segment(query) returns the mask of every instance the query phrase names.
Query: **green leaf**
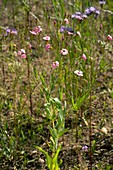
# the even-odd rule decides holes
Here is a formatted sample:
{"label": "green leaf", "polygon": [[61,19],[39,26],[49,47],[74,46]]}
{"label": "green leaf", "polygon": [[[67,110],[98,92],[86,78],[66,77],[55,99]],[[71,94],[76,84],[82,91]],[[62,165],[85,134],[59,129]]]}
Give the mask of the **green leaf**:
{"label": "green leaf", "polygon": [[55,167],[54,170],[59,170],[58,159],[58,155],[61,149],[61,145],[60,145],[57,150],[52,160],[52,164],[56,166]]}
{"label": "green leaf", "polygon": [[79,109],[82,105],[86,99],[87,98],[88,98],[90,91],[89,89],[89,91],[82,96],[82,97],[77,99],[76,103],[75,104],[72,98],[73,110],[75,111],[79,110]]}
{"label": "green leaf", "polygon": [[68,132],[68,129],[66,129],[62,130],[62,131],[58,133],[58,134],[59,139],[62,135],[63,136],[64,133]]}
{"label": "green leaf", "polygon": [[52,159],[47,152],[42,149],[41,147],[37,146],[35,146],[36,148],[37,149],[41,152],[46,156],[47,165],[49,169],[50,169],[52,161]]}
{"label": "green leaf", "polygon": [[51,134],[54,139],[58,137],[57,131],[54,127],[53,130],[49,125],[48,127],[49,129]]}

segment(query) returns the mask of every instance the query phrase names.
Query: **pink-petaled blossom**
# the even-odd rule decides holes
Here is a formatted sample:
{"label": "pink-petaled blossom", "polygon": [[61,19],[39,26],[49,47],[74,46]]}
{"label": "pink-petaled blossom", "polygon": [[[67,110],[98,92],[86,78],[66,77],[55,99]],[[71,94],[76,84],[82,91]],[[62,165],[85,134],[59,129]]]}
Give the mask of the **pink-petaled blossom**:
{"label": "pink-petaled blossom", "polygon": [[66,18],[65,17],[64,22],[67,24],[69,24],[69,20]]}
{"label": "pink-petaled blossom", "polygon": [[68,50],[67,49],[63,49],[59,52],[63,55],[67,55],[68,54]]}
{"label": "pink-petaled blossom", "polygon": [[35,27],[32,31],[30,31],[31,34],[36,35],[40,33],[41,31],[42,33],[42,29],[41,26],[39,26]]}
{"label": "pink-petaled blossom", "polygon": [[43,37],[43,40],[49,41],[50,40],[50,36],[47,36]]}
{"label": "pink-petaled blossom", "polygon": [[24,49],[22,49],[18,51],[18,54],[19,56],[26,53]]}
{"label": "pink-petaled blossom", "polygon": [[51,45],[50,44],[46,44],[45,48],[47,52],[51,47]]}
{"label": "pink-petaled blossom", "polygon": [[81,21],[84,19],[80,16],[76,16],[76,20],[77,18],[80,22]]}
{"label": "pink-petaled blossom", "polygon": [[17,56],[20,56],[22,58],[26,58],[26,56],[27,58],[26,53],[24,49],[20,49],[22,50],[19,50],[17,54],[19,55]]}
{"label": "pink-petaled blossom", "polygon": [[85,54],[81,54],[83,55],[81,56],[83,60],[86,60],[87,58]]}
{"label": "pink-petaled blossom", "polygon": [[20,56],[22,54],[21,50],[20,52],[19,50],[17,54]]}
{"label": "pink-petaled blossom", "polygon": [[59,66],[59,62],[57,61],[56,61],[52,63],[52,68],[57,68]]}
{"label": "pink-petaled blossom", "polygon": [[83,72],[78,70],[74,71],[74,75],[75,74],[79,76],[83,76]]}
{"label": "pink-petaled blossom", "polygon": [[75,33],[70,32],[66,32],[69,34],[67,35],[73,35]]}
{"label": "pink-petaled blossom", "polygon": [[26,54],[22,54],[21,57],[22,58],[27,58]]}
{"label": "pink-petaled blossom", "polygon": [[113,40],[112,36],[110,34],[109,36],[108,34],[107,39],[111,41],[112,40]]}

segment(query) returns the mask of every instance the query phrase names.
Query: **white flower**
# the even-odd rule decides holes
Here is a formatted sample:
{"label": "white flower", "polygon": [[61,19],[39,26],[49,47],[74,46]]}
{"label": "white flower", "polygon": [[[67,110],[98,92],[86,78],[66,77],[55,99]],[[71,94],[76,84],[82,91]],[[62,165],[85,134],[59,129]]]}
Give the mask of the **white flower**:
{"label": "white flower", "polygon": [[77,74],[79,76],[83,76],[83,72],[81,71],[78,70],[74,71],[74,74]]}
{"label": "white flower", "polygon": [[50,39],[50,37],[49,36],[45,36],[44,38],[43,36],[43,40],[49,41]]}
{"label": "white flower", "polygon": [[59,52],[63,55],[67,55],[68,54],[68,50],[67,49],[63,49]]}

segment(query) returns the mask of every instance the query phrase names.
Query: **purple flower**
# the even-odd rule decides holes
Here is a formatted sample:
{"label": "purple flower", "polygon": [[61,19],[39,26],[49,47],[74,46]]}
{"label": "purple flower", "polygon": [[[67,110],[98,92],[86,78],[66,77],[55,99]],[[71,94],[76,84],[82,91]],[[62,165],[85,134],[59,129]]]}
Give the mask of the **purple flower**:
{"label": "purple flower", "polygon": [[66,32],[70,34],[74,34],[75,33],[73,29],[70,27],[61,26],[60,31],[60,33]]}
{"label": "purple flower", "polygon": [[85,145],[82,147],[82,151],[87,152],[88,150],[88,146]]}
{"label": "purple flower", "polygon": [[99,4],[102,5],[103,5],[107,2],[104,0],[99,0]]}
{"label": "purple flower", "polygon": [[83,14],[82,16],[85,20],[87,17],[87,15]]}
{"label": "purple flower", "polygon": [[89,16],[90,14],[91,16],[91,12],[89,8],[85,9],[85,15]]}
{"label": "purple flower", "polygon": [[94,7],[90,7],[85,10],[85,14],[88,16],[95,12],[96,8]]}
{"label": "purple flower", "polygon": [[96,10],[95,13],[95,15],[98,15],[96,16],[100,15],[100,11],[98,10]]}
{"label": "purple flower", "polygon": [[96,16],[100,15],[100,11],[98,10],[94,7],[90,7],[85,10],[85,15],[90,16],[92,14],[96,14],[93,16],[98,17]]}
{"label": "purple flower", "polygon": [[65,32],[65,26],[61,26],[60,30],[60,34],[61,33]]}
{"label": "purple flower", "polygon": [[70,17],[74,18],[78,19],[76,20],[82,21],[82,20],[87,18],[87,15],[85,14],[80,13],[82,12],[77,12]]}
{"label": "purple flower", "polygon": [[13,28],[7,28],[6,31],[5,37],[6,36],[9,34],[13,34],[17,35],[17,30]]}
{"label": "purple flower", "polygon": [[91,12],[95,12],[96,8],[95,7],[91,7],[89,8]]}

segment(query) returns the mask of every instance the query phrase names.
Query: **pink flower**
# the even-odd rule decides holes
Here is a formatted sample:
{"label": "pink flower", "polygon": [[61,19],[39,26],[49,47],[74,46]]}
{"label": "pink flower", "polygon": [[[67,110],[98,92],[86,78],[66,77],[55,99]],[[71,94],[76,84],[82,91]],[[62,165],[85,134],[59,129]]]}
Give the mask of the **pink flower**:
{"label": "pink flower", "polygon": [[20,49],[22,50],[19,50],[17,54],[22,58],[26,58],[26,56],[27,58],[26,53],[24,49]]}
{"label": "pink flower", "polygon": [[69,24],[69,20],[66,18],[65,17],[64,22],[67,24]]}
{"label": "pink flower", "polygon": [[19,50],[17,54],[20,56],[22,54],[21,50],[20,52]]}
{"label": "pink flower", "polygon": [[56,61],[52,63],[52,68],[55,68],[59,66],[59,62],[57,61]]}
{"label": "pink flower", "polygon": [[72,32],[68,32],[67,31],[68,35],[73,35],[73,33]]}
{"label": "pink flower", "polygon": [[59,52],[63,55],[67,55],[68,54],[68,50],[67,49],[63,49]]}
{"label": "pink flower", "polygon": [[113,39],[111,35],[109,35],[108,34],[107,39],[111,41]]}
{"label": "pink flower", "polygon": [[37,26],[39,27],[35,27],[32,31],[30,31],[31,34],[36,35],[40,33],[41,31],[42,33],[42,29],[41,26]]}
{"label": "pink flower", "polygon": [[49,36],[45,36],[44,38],[43,36],[43,40],[49,41],[50,39],[50,37]]}
{"label": "pink flower", "polygon": [[78,70],[77,70],[73,72],[79,76],[83,76],[83,72]]}
{"label": "pink flower", "polygon": [[27,58],[26,54],[22,54],[21,57],[22,58]]}
{"label": "pink flower", "polygon": [[47,52],[51,47],[51,45],[50,44],[46,44],[45,48]]}
{"label": "pink flower", "polygon": [[88,59],[87,58],[85,54],[81,54],[83,55],[81,56],[83,59],[84,60]]}
{"label": "pink flower", "polygon": [[19,56],[26,53],[24,49],[22,49],[18,51],[18,54]]}
{"label": "pink flower", "polygon": [[76,20],[77,18],[80,22],[81,21],[84,19],[80,16],[76,16]]}

